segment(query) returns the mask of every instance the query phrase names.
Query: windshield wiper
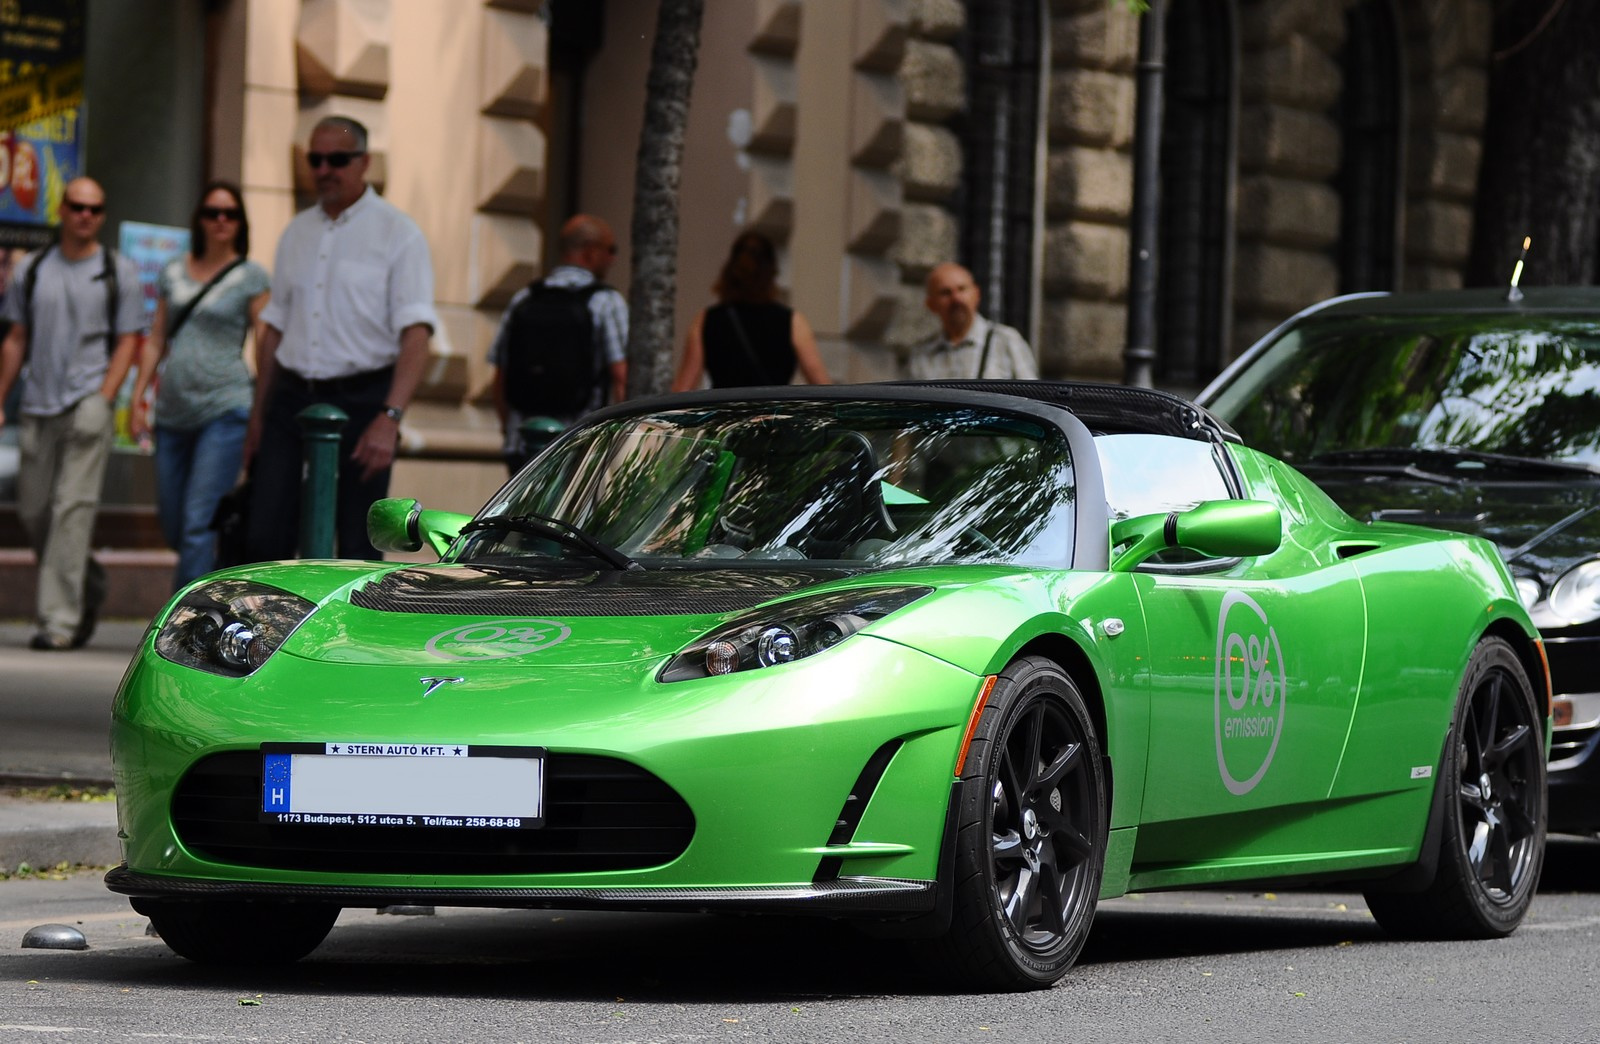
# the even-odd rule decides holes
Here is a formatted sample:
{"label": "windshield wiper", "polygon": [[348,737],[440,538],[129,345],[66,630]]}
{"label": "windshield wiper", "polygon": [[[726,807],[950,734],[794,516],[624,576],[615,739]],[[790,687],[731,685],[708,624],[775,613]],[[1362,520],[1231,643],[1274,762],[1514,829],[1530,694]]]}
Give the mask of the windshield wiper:
{"label": "windshield wiper", "polygon": [[[1474,465],[1519,473],[1540,472],[1569,476],[1575,473],[1600,477],[1600,467],[1588,463],[1491,452],[1467,447],[1431,446],[1427,447],[1375,447],[1355,450],[1333,451],[1315,455],[1304,463],[1311,466],[1350,467],[1378,471],[1386,467],[1398,467],[1399,472],[1418,478],[1454,483],[1473,477]],[[1443,467],[1452,468],[1454,475],[1441,474]],[[1381,467],[1372,469],[1370,463]]]}
{"label": "windshield wiper", "polygon": [[598,540],[574,524],[535,512],[515,515],[496,515],[474,520],[461,527],[461,533],[494,529],[506,529],[546,537],[573,549],[587,552],[619,570],[640,571],[643,566],[619,550]]}
{"label": "windshield wiper", "polygon": [[1441,474],[1418,467],[1414,460],[1421,455],[1417,450],[1406,448],[1379,448],[1373,449],[1334,451],[1318,454],[1304,461],[1292,463],[1301,470],[1326,469],[1357,470],[1369,475],[1402,477],[1444,485],[1458,485],[1464,481],[1461,477]]}

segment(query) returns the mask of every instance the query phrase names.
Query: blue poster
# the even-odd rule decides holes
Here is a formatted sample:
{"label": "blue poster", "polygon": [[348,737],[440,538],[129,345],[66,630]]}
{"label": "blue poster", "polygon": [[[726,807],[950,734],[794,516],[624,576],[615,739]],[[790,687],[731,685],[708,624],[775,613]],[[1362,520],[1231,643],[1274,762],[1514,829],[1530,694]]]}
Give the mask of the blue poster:
{"label": "blue poster", "polygon": [[142,297],[147,323],[153,319],[158,300],[158,281],[161,271],[170,260],[189,249],[191,233],[189,228],[125,221],[120,224],[118,250],[138,267]]}

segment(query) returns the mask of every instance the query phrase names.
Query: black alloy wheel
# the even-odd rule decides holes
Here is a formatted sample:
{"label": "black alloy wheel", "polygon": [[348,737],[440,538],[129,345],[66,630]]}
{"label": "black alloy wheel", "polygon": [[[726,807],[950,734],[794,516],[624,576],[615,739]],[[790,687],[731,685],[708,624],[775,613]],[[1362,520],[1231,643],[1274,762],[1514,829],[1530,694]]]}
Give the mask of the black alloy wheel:
{"label": "black alloy wheel", "polygon": [[997,682],[968,752],[961,784],[953,923],[946,951],[971,981],[1006,989],[1033,989],[1050,986],[1068,971],[1086,940],[1096,906],[1103,869],[1108,800],[1102,751],[1094,722],[1078,687],[1054,662],[1028,656],[1010,665]]}
{"label": "black alloy wheel", "polygon": [[1398,935],[1434,938],[1491,938],[1510,934],[1521,922],[1533,898],[1543,863],[1547,807],[1543,717],[1536,708],[1532,685],[1517,655],[1503,639],[1486,637],[1476,649],[1463,678],[1455,720],[1446,747],[1439,786],[1447,789],[1437,871],[1430,888],[1419,894],[1374,891],[1366,895],[1370,909],[1385,930]]}

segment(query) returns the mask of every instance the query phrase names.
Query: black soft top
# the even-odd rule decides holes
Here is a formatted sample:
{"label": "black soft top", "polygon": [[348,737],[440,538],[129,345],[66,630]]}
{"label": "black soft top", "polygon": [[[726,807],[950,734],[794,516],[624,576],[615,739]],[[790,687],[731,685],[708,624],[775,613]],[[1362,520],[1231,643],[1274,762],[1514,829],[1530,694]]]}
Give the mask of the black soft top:
{"label": "black soft top", "polygon": [[963,380],[903,381],[857,384],[773,386],[703,390],[627,400],[586,415],[577,426],[581,427],[600,420],[656,410],[735,402],[768,402],[853,399],[891,401],[968,402],[996,407],[998,399],[1022,400],[1017,406],[1026,411],[1047,416],[1054,409],[1074,415],[1092,434],[1156,434],[1214,443],[1243,441],[1231,427],[1194,402],[1167,392],[1108,383],[1017,379],[967,379]]}
{"label": "black soft top", "polygon": [[1150,433],[1214,442],[1224,441],[1241,442],[1241,438],[1230,426],[1187,399],[1162,391],[1109,383],[1014,379],[963,379],[896,383],[902,386],[985,392],[1013,396],[1063,408],[1075,415],[1096,434]]}

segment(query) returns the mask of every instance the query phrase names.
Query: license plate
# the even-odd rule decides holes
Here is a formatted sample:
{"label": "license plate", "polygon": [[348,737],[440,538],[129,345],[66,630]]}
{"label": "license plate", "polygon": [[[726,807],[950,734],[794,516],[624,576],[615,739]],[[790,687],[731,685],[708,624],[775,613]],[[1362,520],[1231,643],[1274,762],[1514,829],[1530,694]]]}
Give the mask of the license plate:
{"label": "license plate", "polygon": [[543,748],[395,743],[338,742],[319,744],[263,744],[262,821],[311,826],[415,827],[526,829],[542,826]]}

